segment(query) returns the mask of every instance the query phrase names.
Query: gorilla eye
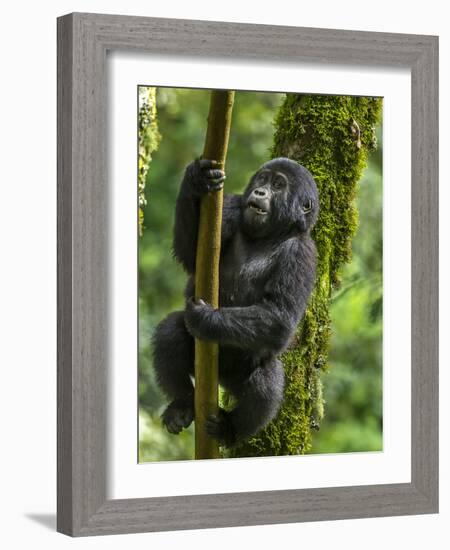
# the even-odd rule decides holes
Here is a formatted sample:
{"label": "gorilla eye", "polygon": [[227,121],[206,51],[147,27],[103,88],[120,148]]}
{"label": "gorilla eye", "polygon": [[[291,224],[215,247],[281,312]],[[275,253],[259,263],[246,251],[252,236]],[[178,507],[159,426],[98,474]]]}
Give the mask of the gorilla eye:
{"label": "gorilla eye", "polygon": [[267,174],[263,172],[257,176],[257,182],[260,184],[264,184],[266,182],[267,178]]}
{"label": "gorilla eye", "polygon": [[303,206],[303,212],[306,214],[310,212],[311,212],[313,205],[312,206],[312,201],[310,198]]}
{"label": "gorilla eye", "polygon": [[285,187],[286,183],[285,179],[282,177],[279,176],[275,178],[272,184],[272,186],[276,189],[281,189]]}

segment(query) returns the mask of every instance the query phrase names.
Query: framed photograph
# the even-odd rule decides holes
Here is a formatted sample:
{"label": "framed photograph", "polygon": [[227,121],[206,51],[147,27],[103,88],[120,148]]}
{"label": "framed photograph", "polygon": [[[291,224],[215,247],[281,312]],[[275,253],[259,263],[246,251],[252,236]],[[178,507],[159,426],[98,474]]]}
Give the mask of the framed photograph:
{"label": "framed photograph", "polygon": [[58,20],[58,531],[77,536],[433,513],[438,513],[438,38],[427,36],[74,13]]}

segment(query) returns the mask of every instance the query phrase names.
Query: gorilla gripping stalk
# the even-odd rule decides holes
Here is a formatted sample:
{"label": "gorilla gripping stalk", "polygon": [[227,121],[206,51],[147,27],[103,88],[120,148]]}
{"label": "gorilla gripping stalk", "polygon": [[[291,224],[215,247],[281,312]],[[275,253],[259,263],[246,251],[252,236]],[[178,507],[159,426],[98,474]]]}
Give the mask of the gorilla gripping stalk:
{"label": "gorilla gripping stalk", "polygon": [[[201,200],[200,215],[196,257],[195,282],[195,299],[201,299],[217,309],[219,296],[219,268],[221,237],[223,190],[208,193]],[[208,342],[196,339],[195,344],[195,459],[219,458],[219,450],[217,441],[208,436],[204,428],[206,418],[211,414],[218,415],[218,343]],[[211,94],[207,128],[203,158],[217,161],[217,168],[223,170],[227,151],[234,98],[234,91],[223,91],[213,90]]]}

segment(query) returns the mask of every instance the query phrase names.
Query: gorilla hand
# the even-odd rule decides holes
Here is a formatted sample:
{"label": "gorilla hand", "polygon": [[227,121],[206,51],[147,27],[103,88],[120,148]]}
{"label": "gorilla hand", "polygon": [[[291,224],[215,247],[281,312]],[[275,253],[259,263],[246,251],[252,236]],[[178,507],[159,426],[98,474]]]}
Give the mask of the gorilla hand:
{"label": "gorilla hand", "polygon": [[196,196],[201,196],[207,193],[221,190],[226,177],[224,171],[217,168],[218,163],[214,160],[202,159],[197,159],[190,164],[189,164],[186,170],[186,177],[191,193]]}
{"label": "gorilla hand", "polygon": [[199,339],[209,340],[209,330],[212,324],[216,311],[211,305],[207,304],[201,299],[196,301],[192,296],[186,301],[185,316],[185,324],[187,329],[192,336]]}

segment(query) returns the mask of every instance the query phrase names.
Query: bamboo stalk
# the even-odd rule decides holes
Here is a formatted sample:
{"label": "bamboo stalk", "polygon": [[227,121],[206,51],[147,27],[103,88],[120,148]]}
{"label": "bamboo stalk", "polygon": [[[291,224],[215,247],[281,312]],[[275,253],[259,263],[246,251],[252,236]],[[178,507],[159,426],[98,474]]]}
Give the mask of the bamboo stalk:
{"label": "bamboo stalk", "polygon": [[[195,276],[196,299],[201,299],[217,308],[219,296],[219,268],[221,237],[223,190],[206,195],[201,201]],[[204,430],[204,424],[208,414],[218,414],[218,345],[213,342],[207,342],[195,339],[195,459],[219,458],[219,450],[217,441],[209,437]],[[203,158],[218,161],[218,168],[224,168],[228,144],[234,95],[234,91],[211,91],[207,130]]]}

